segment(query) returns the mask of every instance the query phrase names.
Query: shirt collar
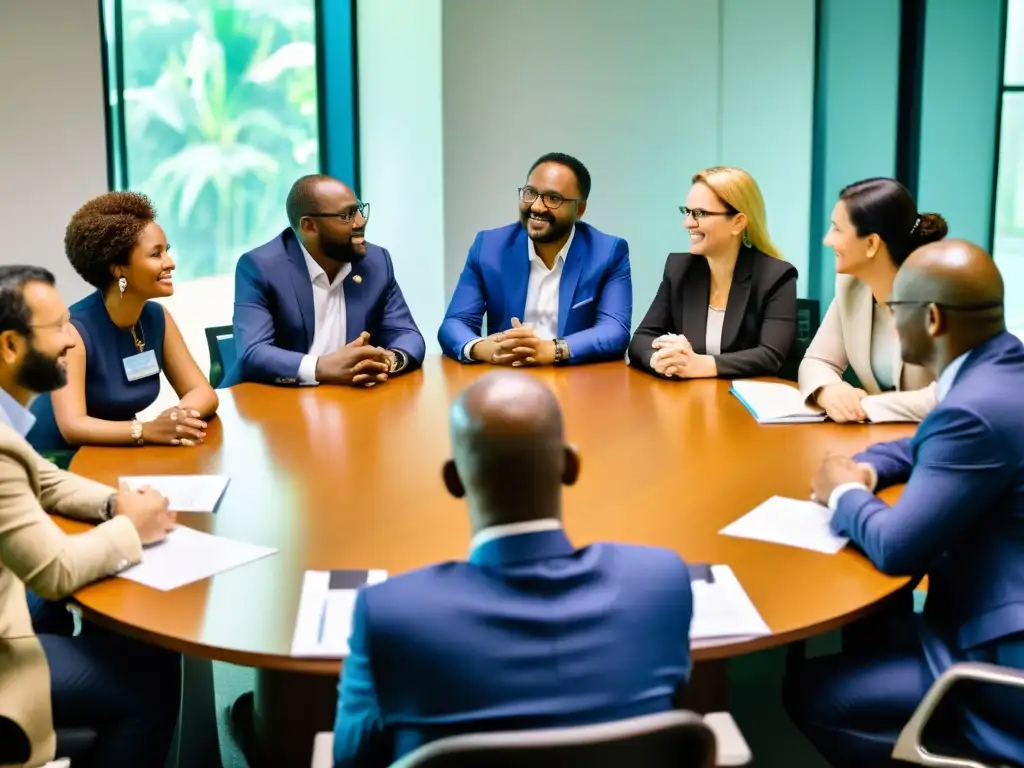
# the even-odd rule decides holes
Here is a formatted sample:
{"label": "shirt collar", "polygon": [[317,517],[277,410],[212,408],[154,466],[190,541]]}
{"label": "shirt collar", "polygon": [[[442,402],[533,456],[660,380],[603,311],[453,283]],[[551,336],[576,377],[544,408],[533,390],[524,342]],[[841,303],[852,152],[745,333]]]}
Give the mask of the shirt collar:
{"label": "shirt collar", "polygon": [[[316,278],[322,275],[326,278],[326,273],[323,269],[312,257],[304,246],[301,241],[297,239],[299,245],[304,257],[311,282],[315,282]],[[350,262],[344,264],[336,276],[333,283],[328,280],[328,284],[331,286],[341,283],[352,270],[352,264]]]}
{"label": "shirt collar", "polygon": [[970,352],[965,352],[956,358],[943,370],[938,379],[937,386],[937,399],[939,403],[944,399],[950,390],[960,369],[966,360]]}
{"label": "shirt collar", "polygon": [[[569,237],[557,254],[552,269],[554,269],[563,264],[573,241],[575,233],[575,225],[573,224]],[[530,261],[535,261],[542,264],[543,263],[536,251],[534,243],[532,239],[527,236],[528,254]]]}
{"label": "shirt collar", "polygon": [[0,387],[0,420],[12,427],[23,439],[35,424],[36,418],[30,411],[19,403],[8,393]]}
{"label": "shirt collar", "polygon": [[559,530],[563,527],[560,520],[552,518],[544,518],[535,520],[492,526],[480,530],[473,536],[470,546],[470,553],[487,543],[505,537],[531,533]]}

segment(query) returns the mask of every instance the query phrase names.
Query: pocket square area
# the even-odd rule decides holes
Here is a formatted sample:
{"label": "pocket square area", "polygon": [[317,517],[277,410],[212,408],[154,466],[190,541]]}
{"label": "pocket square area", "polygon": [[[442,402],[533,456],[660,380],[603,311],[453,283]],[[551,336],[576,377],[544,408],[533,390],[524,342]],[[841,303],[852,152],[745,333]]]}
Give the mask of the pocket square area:
{"label": "pocket square area", "polygon": [[590,297],[581,301],[576,303],[577,304],[572,305],[571,309],[575,309],[592,302],[594,297]]}

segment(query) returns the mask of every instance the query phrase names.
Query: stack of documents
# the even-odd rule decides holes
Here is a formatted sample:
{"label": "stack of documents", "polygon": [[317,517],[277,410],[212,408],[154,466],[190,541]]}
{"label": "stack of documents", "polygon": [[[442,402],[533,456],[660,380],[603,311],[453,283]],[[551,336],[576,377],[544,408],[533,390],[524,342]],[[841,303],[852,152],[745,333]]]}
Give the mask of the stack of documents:
{"label": "stack of documents", "polygon": [[733,381],[730,390],[761,424],[774,424],[820,422],[825,420],[825,414],[819,409],[808,406],[797,388],[786,384],[745,380]]}
{"label": "stack of documents", "polygon": [[348,642],[352,627],[352,619],[358,587],[383,582],[388,577],[385,570],[334,570],[330,571],[307,571],[305,575],[291,651],[292,657],[343,658],[349,655]]}
{"label": "stack of documents", "polygon": [[214,512],[229,482],[229,477],[224,475],[171,475],[169,476],[140,476],[120,477],[120,482],[127,484],[131,490],[136,491],[148,486],[168,499],[171,511],[180,512]]}
{"label": "stack of documents", "polygon": [[848,538],[834,534],[830,527],[833,511],[814,502],[773,496],[750,512],[722,529],[720,534],[781,544],[834,555],[848,544]]}
{"label": "stack of documents", "polygon": [[693,598],[693,616],[690,633],[690,641],[732,640],[770,635],[771,631],[758,612],[729,566],[725,565],[689,565]]}
{"label": "stack of documents", "polygon": [[118,576],[163,591],[169,591],[192,582],[201,580],[275,553],[278,549],[245,543],[213,535],[178,525],[167,536],[162,542],[145,547],[143,551],[142,562],[119,573]]}

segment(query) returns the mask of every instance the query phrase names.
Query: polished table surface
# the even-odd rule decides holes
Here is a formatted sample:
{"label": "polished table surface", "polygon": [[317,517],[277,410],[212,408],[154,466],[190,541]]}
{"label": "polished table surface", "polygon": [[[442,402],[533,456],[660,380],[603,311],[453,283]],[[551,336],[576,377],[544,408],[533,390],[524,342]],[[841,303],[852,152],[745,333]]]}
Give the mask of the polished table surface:
{"label": "polished table surface", "polygon": [[[288,657],[305,569],[382,568],[394,574],[440,561],[466,558],[470,533],[465,506],[445,493],[440,469],[449,452],[447,416],[453,398],[488,369],[429,357],[423,369],[368,390],[333,387],[285,388],[245,384],[220,392],[219,418],[211,420],[206,444],[200,447],[82,448],[71,465],[74,472],[114,485],[119,475],[222,473],[232,478],[216,514],[180,514],[182,524],[231,538],[280,548],[277,554],[176,590],[163,593],[123,579],[108,579],[75,594],[87,618],[125,633],[196,656],[268,669],[337,674],[340,662]],[[852,453],[872,443],[911,434],[911,425],[760,425],[728,391],[729,381],[662,381],[617,363],[530,371],[557,393],[565,415],[567,440],[578,447],[583,463],[579,483],[565,492],[564,517],[568,533],[577,546],[603,540],[659,545],[674,549],[689,561],[730,565],[773,632],[772,636],[696,649],[695,661],[723,658],[812,636],[848,623],[908,582],[883,575],[849,546],[835,556],[720,535],[719,530],[772,495],[808,498],[810,477],[828,450]],[[61,520],[65,531],[81,530],[82,524]]]}

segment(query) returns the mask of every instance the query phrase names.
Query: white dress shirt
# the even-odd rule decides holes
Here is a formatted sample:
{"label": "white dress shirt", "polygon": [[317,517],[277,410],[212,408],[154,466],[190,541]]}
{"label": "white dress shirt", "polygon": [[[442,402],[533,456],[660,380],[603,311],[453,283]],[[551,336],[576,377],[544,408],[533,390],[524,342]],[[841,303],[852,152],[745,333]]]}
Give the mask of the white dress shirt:
{"label": "white dress shirt", "polygon": [[[828,502],[828,507],[835,512],[843,494],[850,490],[857,489],[867,490],[872,493],[877,485],[877,471],[873,466],[867,463],[862,463],[858,465],[867,470],[871,477],[870,486],[857,482],[850,482],[841,484],[835,487],[831,493]],[[940,404],[950,390],[959,371],[970,352],[968,352],[962,354],[952,361],[941,373],[937,382],[937,400]]]}
{"label": "white dress shirt", "polygon": [[725,314],[725,310],[716,308],[709,304],[707,318],[705,342],[706,354],[711,355],[721,355],[721,343]]}
{"label": "white dress shirt", "polygon": [[510,536],[547,531],[559,530],[563,527],[560,520],[552,518],[543,518],[534,520],[495,526],[490,526],[479,531],[473,536],[470,546],[470,553],[486,543],[498,539]]}
{"label": "white dress shirt", "polygon": [[[527,237],[527,244],[530,273],[523,317],[519,318],[522,323],[532,327],[537,338],[544,340],[553,340],[558,336],[559,288],[565,260],[575,235],[574,225],[565,243],[556,255],[552,268],[549,270],[537,253],[533,240]],[[471,347],[482,339],[476,338],[467,343],[463,349],[463,358],[469,361]]]}
{"label": "white dress shirt", "polygon": [[298,372],[298,381],[303,384],[316,384],[316,366],[319,356],[332,353],[346,344],[347,329],[346,308],[343,281],[352,269],[351,263],[345,263],[335,277],[333,281],[329,281],[325,272],[300,243],[312,284],[314,307],[314,333],[312,343],[308,352],[301,360]]}

